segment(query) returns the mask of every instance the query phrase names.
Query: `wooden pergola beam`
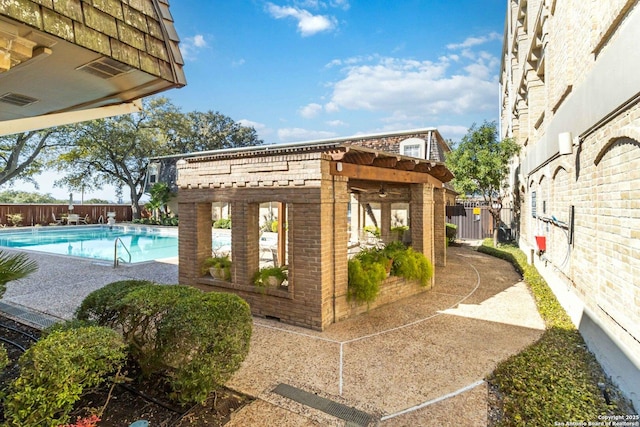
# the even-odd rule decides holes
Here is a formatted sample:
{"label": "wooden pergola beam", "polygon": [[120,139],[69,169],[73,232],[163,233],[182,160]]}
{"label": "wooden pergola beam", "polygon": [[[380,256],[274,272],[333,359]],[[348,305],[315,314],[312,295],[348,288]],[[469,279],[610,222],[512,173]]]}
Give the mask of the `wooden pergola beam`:
{"label": "wooden pergola beam", "polygon": [[393,182],[409,184],[416,183],[429,183],[433,185],[437,188],[442,188],[442,182],[429,174],[416,172],[371,166],[331,161],[330,164],[330,174],[336,176],[342,176],[354,179],[382,182]]}

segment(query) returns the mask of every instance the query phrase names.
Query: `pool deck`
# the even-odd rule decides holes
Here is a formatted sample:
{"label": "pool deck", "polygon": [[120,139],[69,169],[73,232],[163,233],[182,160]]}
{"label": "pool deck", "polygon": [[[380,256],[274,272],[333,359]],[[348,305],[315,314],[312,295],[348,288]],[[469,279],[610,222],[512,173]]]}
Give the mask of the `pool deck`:
{"label": "pool deck", "polygon": [[[511,265],[504,261],[461,247],[451,247],[448,254],[446,267],[436,269],[436,283],[431,290],[332,325],[323,333],[255,317],[250,352],[243,364],[226,385],[257,399],[236,413],[227,425],[231,427],[259,426],[263,427],[362,426],[422,426],[487,425],[487,377],[501,360],[519,352],[539,338],[545,328],[529,289]],[[177,282],[177,260],[119,267],[86,260],[29,252],[40,266],[39,271],[26,279],[9,283],[2,303],[23,308],[54,319],[68,319],[88,292],[114,281],[128,279],[145,279],[168,284]],[[347,420],[355,414],[360,416],[359,421]],[[284,397],[282,390],[292,393]]]}
{"label": "pool deck", "polygon": [[49,326],[41,322],[50,323],[45,320],[66,320],[71,319],[75,310],[89,293],[111,282],[130,279],[149,280],[164,284],[178,284],[178,258],[132,264],[121,264],[115,269],[112,262],[88,259],[5,248],[0,248],[7,253],[27,253],[30,259],[36,261],[39,267],[38,271],[26,278],[8,283],[6,292],[0,303],[14,308],[14,312],[19,312],[21,307],[37,313],[38,322],[29,321],[29,319],[36,318],[33,314],[25,320],[35,326]]}

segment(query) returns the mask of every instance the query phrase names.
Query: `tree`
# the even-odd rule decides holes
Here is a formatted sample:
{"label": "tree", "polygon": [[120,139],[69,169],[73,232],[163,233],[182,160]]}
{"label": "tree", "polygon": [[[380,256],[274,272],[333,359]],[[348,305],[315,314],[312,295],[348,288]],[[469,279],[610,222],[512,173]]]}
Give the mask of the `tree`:
{"label": "tree", "polygon": [[36,131],[33,131],[0,137],[0,185],[18,179],[37,184],[33,179],[33,176],[37,175],[44,169],[46,161],[46,156],[53,153],[55,148],[65,144],[64,137],[66,133],[66,127],[59,127]]}
{"label": "tree", "polygon": [[509,162],[512,157],[519,153],[520,147],[514,140],[509,138],[499,141],[495,122],[484,122],[479,128],[474,124],[468,131],[458,146],[449,153],[446,160],[447,167],[456,175],[453,184],[457,192],[469,195],[475,195],[482,196],[487,203],[494,222],[494,245],[497,244],[498,229],[500,221],[501,201],[506,194],[508,187]]}
{"label": "tree", "polygon": [[174,127],[172,134],[173,138],[170,142],[171,150],[174,154],[196,152],[219,149],[242,147],[262,144],[264,142],[258,138],[254,128],[241,125],[221,113],[212,111],[202,112],[195,111],[187,113],[181,120],[173,120]]}
{"label": "tree", "polygon": [[62,201],[56,199],[48,193],[46,194],[42,194],[35,192],[30,192],[14,190],[9,190],[0,192],[0,203],[14,203],[18,204],[35,203],[41,204],[44,203],[66,203],[66,200]]}
{"label": "tree", "polygon": [[192,113],[185,115],[165,98],[152,98],[143,100],[143,110],[139,113],[82,123],[74,126],[71,138],[71,149],[57,158],[56,165],[59,171],[65,173],[64,177],[56,182],[75,190],[99,188],[103,185],[109,184],[128,188],[132,205],[133,219],[140,218],[140,199],[143,195],[149,158],[180,153],[246,145],[261,143],[255,135],[255,130],[238,125],[230,119],[218,113]]}
{"label": "tree", "polygon": [[167,210],[166,206],[174,195],[167,183],[156,183],[149,189],[150,199],[146,206],[146,208],[152,211],[154,219],[159,220],[161,215],[166,216]]}

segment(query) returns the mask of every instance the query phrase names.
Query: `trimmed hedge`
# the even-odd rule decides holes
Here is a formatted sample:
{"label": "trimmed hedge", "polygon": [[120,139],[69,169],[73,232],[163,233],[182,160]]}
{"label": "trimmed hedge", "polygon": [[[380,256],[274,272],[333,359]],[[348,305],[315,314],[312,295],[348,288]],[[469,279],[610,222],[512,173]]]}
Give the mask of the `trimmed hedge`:
{"label": "trimmed hedge", "polygon": [[525,254],[514,245],[504,245],[497,249],[493,247],[491,239],[487,239],[478,251],[507,260],[521,273],[533,292],[539,311],[546,324],[547,329],[538,342],[500,364],[487,380],[498,387],[502,400],[502,416],[499,426],[547,426],[562,421],[597,421],[599,415],[616,413],[616,406],[607,404],[597,383],[606,383],[603,371],[593,355],[588,350],[581,336],[549,287],[534,266],[529,265]]}
{"label": "trimmed hedge", "polygon": [[53,331],[29,348],[21,357],[19,361],[21,368],[19,377],[13,381],[4,400],[4,407],[7,426],[58,426],[67,422],[74,405],[80,398],[86,389],[97,386],[104,382],[108,375],[115,372],[121,367],[126,356],[124,343],[118,333],[108,328],[94,326]]}
{"label": "trimmed hedge", "polygon": [[75,313],[75,318],[79,320],[93,322],[101,325],[110,327],[116,323],[122,309],[122,299],[131,291],[136,288],[144,286],[153,285],[154,283],[150,281],[140,280],[125,280],[111,283],[90,293],[82,302]]}
{"label": "trimmed hedge", "polygon": [[222,293],[204,293],[195,288],[177,285],[160,285],[148,283],[117,282],[106,286],[106,291],[97,290],[97,295],[89,294],[90,300],[78,314],[89,320],[93,320],[120,331],[129,347],[131,356],[141,369],[143,375],[157,377],[169,385],[172,397],[182,404],[204,401],[210,393],[223,384],[238,368],[248,353],[251,334],[252,319],[248,304],[237,295]]}

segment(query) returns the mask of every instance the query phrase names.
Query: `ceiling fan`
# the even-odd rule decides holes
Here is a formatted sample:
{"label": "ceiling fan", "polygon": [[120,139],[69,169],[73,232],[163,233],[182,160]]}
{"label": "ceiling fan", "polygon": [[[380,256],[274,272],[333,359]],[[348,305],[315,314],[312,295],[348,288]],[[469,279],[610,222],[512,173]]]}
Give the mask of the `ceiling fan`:
{"label": "ceiling fan", "polygon": [[386,195],[393,194],[402,194],[399,192],[391,191],[387,191],[382,183],[379,188],[380,189],[365,188],[355,187],[350,187],[351,189],[364,193],[377,193],[380,198],[384,198],[388,196]]}

